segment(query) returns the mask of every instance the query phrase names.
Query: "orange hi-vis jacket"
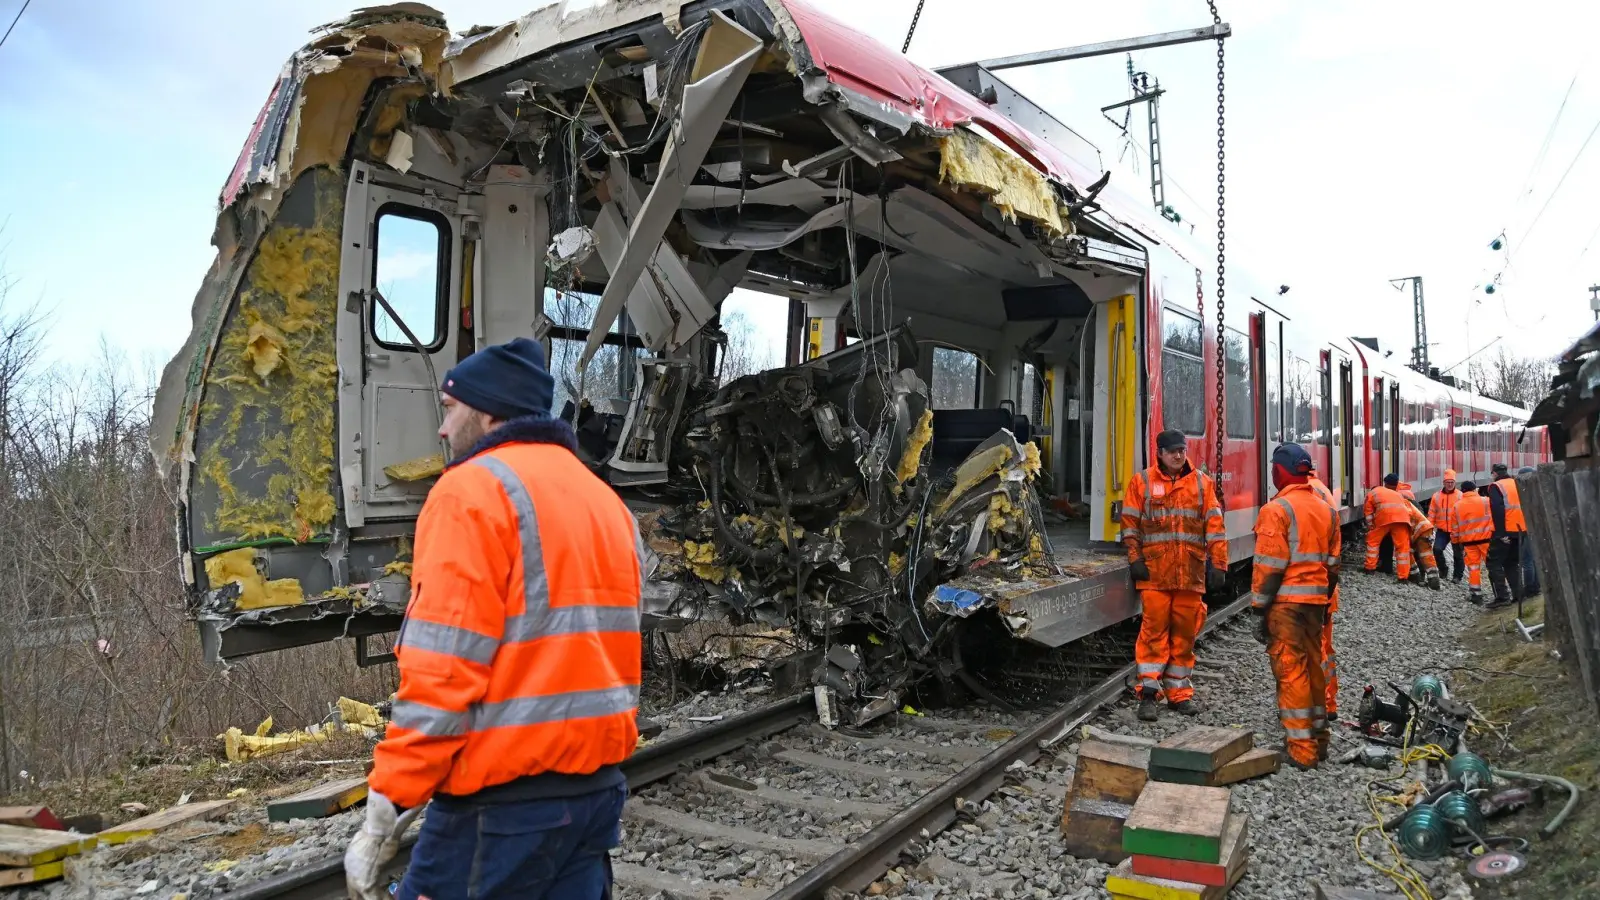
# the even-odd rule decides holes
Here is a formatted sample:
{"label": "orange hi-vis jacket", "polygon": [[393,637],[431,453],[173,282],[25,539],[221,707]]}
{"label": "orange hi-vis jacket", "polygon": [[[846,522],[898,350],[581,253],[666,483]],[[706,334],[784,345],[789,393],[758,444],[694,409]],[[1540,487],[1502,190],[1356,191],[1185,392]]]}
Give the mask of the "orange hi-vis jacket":
{"label": "orange hi-vis jacket", "polygon": [[1451,533],[1452,543],[1464,545],[1485,544],[1493,539],[1493,522],[1489,500],[1475,492],[1463,494],[1454,511],[1455,519],[1454,523],[1455,527]]}
{"label": "orange hi-vis jacket", "polygon": [[1369,529],[1394,524],[1408,522],[1412,505],[1399,491],[1383,486],[1378,486],[1368,493],[1364,507],[1364,513],[1366,524]]}
{"label": "orange hi-vis jacket", "polygon": [[1395,489],[1402,497],[1409,501],[1415,501],[1415,493],[1411,484],[1404,482],[1399,482]]}
{"label": "orange hi-vis jacket", "polygon": [[403,808],[420,805],[436,793],[464,796],[523,777],[548,773],[588,775],[627,759],[637,745],[636,713],[641,674],[640,612],[643,550],[636,521],[620,498],[562,444],[520,441],[516,437],[451,466],[430,491],[417,524],[412,595],[396,649],[401,681],[386,738],[377,746],[369,786]]}
{"label": "orange hi-vis jacket", "polygon": [[1441,490],[1434,494],[1430,500],[1428,516],[1438,530],[1450,533],[1454,532],[1454,511],[1462,496],[1462,492],[1458,490],[1447,491]]}
{"label": "orange hi-vis jacket", "polygon": [[1315,475],[1311,475],[1308,480],[1309,485],[1317,496],[1332,509],[1337,513],[1340,505],[1333,496],[1330,489]]}
{"label": "orange hi-vis jacket", "polygon": [[1435,526],[1431,519],[1423,514],[1414,505],[1409,512],[1410,520],[1411,535],[1413,542],[1419,541],[1426,538],[1431,545],[1432,538],[1435,531]]}
{"label": "orange hi-vis jacket", "polygon": [[1205,591],[1207,556],[1214,567],[1226,571],[1228,564],[1226,535],[1222,513],[1211,477],[1189,466],[1176,478],[1167,477],[1156,465],[1132,476],[1126,488],[1121,515],[1121,537],[1131,563],[1144,560],[1152,578],[1136,583],[1137,589]]}
{"label": "orange hi-vis jacket", "polygon": [[1492,482],[1501,491],[1504,501],[1504,523],[1506,531],[1512,533],[1527,532],[1526,521],[1520,505],[1520,495],[1516,480],[1512,476]]}
{"label": "orange hi-vis jacket", "polygon": [[[1274,602],[1324,604],[1331,603],[1330,573],[1338,570],[1342,542],[1337,513],[1318,497],[1309,484],[1292,484],[1286,486],[1260,510],[1255,527],[1256,542],[1252,583],[1252,604],[1263,608]],[[1282,583],[1275,592],[1267,591],[1267,582],[1272,576],[1282,574]]]}

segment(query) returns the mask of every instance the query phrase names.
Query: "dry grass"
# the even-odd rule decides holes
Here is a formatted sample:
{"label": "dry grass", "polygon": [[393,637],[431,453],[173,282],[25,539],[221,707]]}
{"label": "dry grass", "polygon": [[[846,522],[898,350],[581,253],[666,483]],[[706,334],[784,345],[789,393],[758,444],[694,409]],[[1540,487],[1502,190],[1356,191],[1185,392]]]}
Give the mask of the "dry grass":
{"label": "dry grass", "polygon": [[[1534,836],[1565,802],[1565,791],[1555,790],[1543,809],[1530,810],[1497,823],[1497,831],[1530,838],[1528,874],[1503,885],[1477,888],[1477,897],[1600,897],[1600,868],[1593,856],[1600,843],[1600,722],[1583,698],[1573,662],[1552,659],[1549,644],[1525,641],[1514,626],[1515,608],[1486,614],[1463,638],[1475,655],[1474,667],[1455,674],[1457,691],[1469,699],[1491,720],[1508,724],[1511,746],[1502,748],[1499,740],[1481,735],[1474,743],[1496,768],[1555,775],[1571,780],[1584,793],[1577,808],[1554,838],[1543,842]],[[1543,619],[1543,601],[1536,598],[1525,605],[1524,622]]]}

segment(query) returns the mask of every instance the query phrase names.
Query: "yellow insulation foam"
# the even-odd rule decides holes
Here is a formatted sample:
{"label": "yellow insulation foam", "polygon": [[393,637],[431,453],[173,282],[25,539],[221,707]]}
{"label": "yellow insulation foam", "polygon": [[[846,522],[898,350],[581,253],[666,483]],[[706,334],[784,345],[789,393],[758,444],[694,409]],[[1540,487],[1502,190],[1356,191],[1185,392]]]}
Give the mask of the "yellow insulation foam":
{"label": "yellow insulation foam", "polygon": [[940,141],[940,180],[985,194],[1009,222],[1020,216],[1039,223],[1055,234],[1065,233],[1060,204],[1052,185],[1044,175],[1015,153],[966,129],[958,128]]}

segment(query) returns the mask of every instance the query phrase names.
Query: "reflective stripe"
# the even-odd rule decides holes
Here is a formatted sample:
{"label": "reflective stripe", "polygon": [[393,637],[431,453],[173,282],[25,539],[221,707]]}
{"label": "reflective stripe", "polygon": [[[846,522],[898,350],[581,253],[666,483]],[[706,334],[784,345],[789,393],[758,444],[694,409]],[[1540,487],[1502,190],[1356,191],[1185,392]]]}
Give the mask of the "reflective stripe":
{"label": "reflective stripe", "polygon": [[517,727],[628,713],[637,706],[638,686],[620,686],[607,689],[515,698],[500,702],[476,706],[471,715],[472,730],[477,731],[505,727]]}
{"label": "reflective stripe", "polygon": [[457,736],[465,733],[468,714],[463,712],[452,712],[408,700],[395,700],[390,721],[396,726],[420,732],[429,737]]}
{"label": "reflective stripe", "polygon": [[1252,606],[1256,608],[1263,608],[1269,606],[1275,598],[1271,595],[1253,592],[1251,595]]}
{"label": "reflective stripe", "polygon": [[1140,675],[1145,675],[1149,674],[1160,675],[1166,668],[1164,664],[1157,663],[1153,664],[1147,663],[1138,663],[1138,671]]}
{"label": "reflective stripe", "polygon": [[501,642],[492,637],[460,627],[423,620],[408,618],[403,622],[399,645],[407,650],[420,650],[447,655],[470,662],[489,666]]}
{"label": "reflective stripe", "polygon": [[1262,566],[1271,569],[1279,570],[1287,568],[1289,561],[1283,558],[1258,554],[1255,558],[1255,565]]}
{"label": "reflective stripe", "polygon": [[1312,708],[1279,708],[1280,719],[1301,719],[1310,718],[1314,711]]}
{"label": "reflective stripe", "polygon": [[516,515],[522,555],[525,616],[534,617],[548,606],[549,592],[535,507],[531,496],[519,477],[506,463],[490,455],[484,455],[472,460],[473,464],[483,467],[494,475],[504,489]]}
{"label": "reflective stripe", "polygon": [[1168,665],[1165,669],[1165,674],[1170,677],[1177,678],[1186,677],[1190,675],[1193,671],[1192,667],[1186,666]]}
{"label": "reflective stripe", "polygon": [[1172,542],[1190,543],[1203,546],[1205,540],[1199,535],[1180,532],[1161,532],[1146,534],[1143,539],[1146,545],[1152,544]]}
{"label": "reflective stripe", "polygon": [[1327,585],[1282,585],[1277,594],[1291,596],[1327,596],[1330,591]]}
{"label": "reflective stripe", "polygon": [[1313,736],[1311,729],[1301,728],[1290,728],[1286,727],[1285,731],[1288,737],[1292,739],[1312,740]]}
{"label": "reflective stripe", "polygon": [[639,631],[640,625],[640,612],[638,607],[610,606],[566,606],[549,608],[538,616],[514,616],[507,619],[505,643],[529,642],[545,636],[595,632]]}
{"label": "reflective stripe", "polygon": [[1166,678],[1162,680],[1167,689],[1189,688],[1193,686],[1190,679],[1186,678],[1178,679],[1170,678]]}

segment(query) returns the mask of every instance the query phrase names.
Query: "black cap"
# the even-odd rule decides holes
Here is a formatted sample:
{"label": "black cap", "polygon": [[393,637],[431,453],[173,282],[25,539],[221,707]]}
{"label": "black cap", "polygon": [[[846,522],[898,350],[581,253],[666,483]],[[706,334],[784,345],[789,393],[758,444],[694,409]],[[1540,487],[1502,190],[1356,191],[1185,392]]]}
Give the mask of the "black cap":
{"label": "black cap", "polygon": [[1477,488],[1476,484],[1472,481],[1468,480],[1460,483],[1458,486],[1461,491],[1468,493],[1476,492]]}
{"label": "black cap", "polygon": [[1186,438],[1182,432],[1175,430],[1164,430],[1157,435],[1156,444],[1158,451],[1162,451],[1181,448],[1185,448],[1187,444]]}
{"label": "black cap", "polygon": [[1313,469],[1313,463],[1307,451],[1300,445],[1296,443],[1282,443],[1274,450],[1271,460],[1272,464],[1282,466],[1290,475],[1309,475]]}
{"label": "black cap", "polygon": [[1399,483],[1399,476],[1395,473],[1389,473],[1384,477],[1383,482],[1384,486],[1393,487]]}
{"label": "black cap", "polygon": [[1491,469],[1493,472],[1506,473],[1510,472],[1507,464],[1503,462],[1492,463]]}

